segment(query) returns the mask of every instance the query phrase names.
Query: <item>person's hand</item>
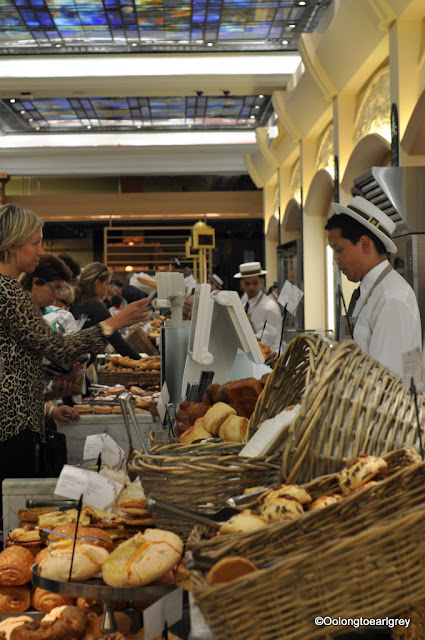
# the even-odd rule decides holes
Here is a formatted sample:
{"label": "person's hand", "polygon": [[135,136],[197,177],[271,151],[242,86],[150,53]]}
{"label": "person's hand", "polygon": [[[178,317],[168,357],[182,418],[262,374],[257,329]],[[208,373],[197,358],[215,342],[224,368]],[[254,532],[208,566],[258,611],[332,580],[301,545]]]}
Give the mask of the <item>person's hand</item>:
{"label": "person's hand", "polygon": [[62,405],[58,407],[54,407],[50,414],[50,416],[56,420],[59,420],[68,423],[72,421],[76,421],[80,419],[80,414],[76,410],[69,406],[65,405]]}
{"label": "person's hand", "polygon": [[120,329],[141,322],[145,322],[150,314],[149,306],[150,302],[148,298],[143,298],[143,299],[130,303],[116,315],[104,321],[108,325],[112,326],[114,330]]}

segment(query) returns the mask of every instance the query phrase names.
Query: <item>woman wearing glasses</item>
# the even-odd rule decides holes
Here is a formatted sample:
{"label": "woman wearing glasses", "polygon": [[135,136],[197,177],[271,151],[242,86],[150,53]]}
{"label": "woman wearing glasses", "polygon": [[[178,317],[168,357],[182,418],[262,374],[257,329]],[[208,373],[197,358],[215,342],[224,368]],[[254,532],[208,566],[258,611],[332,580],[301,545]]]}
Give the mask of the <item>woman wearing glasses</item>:
{"label": "woman wearing glasses", "polygon": [[[84,313],[88,318],[84,326],[86,328],[96,324],[112,316],[103,301],[107,293],[111,279],[111,273],[106,265],[98,262],[93,262],[85,267],[81,272],[79,280],[75,290],[75,301],[70,310],[77,321]],[[140,355],[125,341],[121,335],[117,332],[110,336],[109,341],[116,351],[123,356],[127,356],[133,359],[140,359]]]}
{"label": "woman wearing glasses", "polygon": [[[44,390],[42,362],[43,357],[58,364],[75,363],[87,352],[96,353],[105,349],[106,342],[113,333],[121,328],[145,320],[147,309],[143,300],[132,303],[114,317],[110,317],[90,328],[68,336],[53,331],[42,317],[28,294],[18,281],[19,274],[34,272],[43,254],[42,243],[42,220],[32,212],[13,205],[7,205],[0,208],[0,483],[4,478],[33,477],[35,473],[34,441],[36,437],[44,438],[44,411],[43,394]],[[61,278],[56,284],[60,288]]]}

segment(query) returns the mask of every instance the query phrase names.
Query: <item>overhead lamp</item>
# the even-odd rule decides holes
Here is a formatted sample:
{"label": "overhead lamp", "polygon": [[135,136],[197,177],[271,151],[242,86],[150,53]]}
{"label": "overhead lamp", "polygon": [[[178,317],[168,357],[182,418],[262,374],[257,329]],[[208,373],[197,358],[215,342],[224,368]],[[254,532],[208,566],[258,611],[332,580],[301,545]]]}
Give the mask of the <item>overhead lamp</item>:
{"label": "overhead lamp", "polygon": [[212,47],[214,43],[212,42],[208,42],[207,45],[208,47]]}
{"label": "overhead lamp", "polygon": [[287,45],[288,44],[288,40],[283,40],[282,43],[283,45]]}
{"label": "overhead lamp", "polygon": [[297,4],[300,6],[305,6],[306,4],[307,3],[303,0],[302,0]]}
{"label": "overhead lamp", "polygon": [[289,24],[288,26],[289,28],[293,29],[297,26],[294,24]]}
{"label": "overhead lamp", "polygon": [[20,114],[25,114],[25,110],[20,110]]}
{"label": "overhead lamp", "polygon": [[16,100],[12,98],[11,100],[10,98],[10,103],[12,103],[12,104],[16,102]]}
{"label": "overhead lamp", "polygon": [[264,97],[263,93],[262,95],[261,93],[258,97],[259,99],[263,99]]}
{"label": "overhead lamp", "polygon": [[125,266],[125,271],[130,272],[134,270],[134,267],[130,265],[126,265],[128,266]]}

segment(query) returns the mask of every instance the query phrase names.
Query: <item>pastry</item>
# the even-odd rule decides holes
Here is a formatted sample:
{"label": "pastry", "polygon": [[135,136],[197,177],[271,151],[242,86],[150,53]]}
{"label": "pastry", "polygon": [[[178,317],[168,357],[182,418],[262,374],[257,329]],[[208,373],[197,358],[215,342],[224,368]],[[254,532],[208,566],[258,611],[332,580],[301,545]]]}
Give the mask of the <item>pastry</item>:
{"label": "pastry", "polygon": [[11,633],[10,638],[12,640],[78,640],[79,636],[68,619],[63,619],[50,622],[43,622],[31,621],[15,627]]}
{"label": "pastry", "polygon": [[[77,509],[71,509],[64,511],[53,511],[39,516],[38,525],[41,528],[51,528],[60,524],[76,522],[78,514]],[[90,524],[90,518],[87,507],[83,507],[80,517],[79,524],[85,526]]]}
{"label": "pastry", "polygon": [[195,441],[210,438],[212,434],[205,428],[204,423],[204,418],[199,418],[195,423],[193,427],[189,429],[180,435],[179,439],[182,444],[190,444]]}
{"label": "pastry", "polygon": [[220,528],[220,533],[222,534],[226,533],[245,532],[249,532],[256,531],[267,526],[267,520],[262,516],[253,514],[250,509],[246,509],[233,516],[225,523]]}
{"label": "pastry", "polygon": [[102,577],[106,584],[116,587],[140,586],[148,584],[161,577],[176,565],[180,560],[183,549],[183,542],[175,533],[158,529],[147,529],[143,534],[139,533],[117,547],[104,562],[102,569]]}
{"label": "pastry", "polygon": [[209,584],[214,584],[232,581],[237,578],[257,570],[256,565],[246,558],[236,556],[238,557],[225,557],[218,561],[209,571],[206,576],[206,582]]}
{"label": "pastry", "polygon": [[85,404],[76,404],[72,407],[79,413],[93,413],[93,407],[89,405]]}
{"label": "pastry", "polygon": [[280,488],[272,490],[266,494],[265,499],[266,501],[274,499],[288,496],[296,499],[302,505],[310,503],[312,501],[312,497],[310,495],[306,490],[301,487],[297,485],[282,485]]}
{"label": "pastry", "polygon": [[346,495],[351,493],[371,480],[379,474],[384,474],[387,470],[388,466],[385,460],[379,457],[364,454],[353,460],[343,469],[339,472],[338,477],[339,484],[342,491]]}
{"label": "pastry", "polygon": [[222,423],[219,427],[218,432],[219,437],[228,442],[242,443],[246,441],[249,420],[245,417],[241,417],[236,415],[229,415]]}
{"label": "pastry", "polygon": [[30,581],[32,573],[31,568],[34,563],[34,555],[27,549],[18,545],[14,545],[7,548],[0,553],[0,586],[15,586],[22,585]]}
{"label": "pastry", "polygon": [[[112,551],[114,547],[112,540],[107,531],[101,529],[96,527],[89,527],[79,526],[78,529],[77,539],[82,539],[85,543],[105,548],[108,551]],[[54,532],[49,534],[48,537],[49,542],[56,542],[67,539],[67,536],[75,537],[76,523],[66,523],[68,524],[58,525],[54,528]]]}
{"label": "pastry", "polygon": [[222,402],[217,402],[205,413],[204,418],[204,426],[213,436],[217,435],[220,426],[227,417],[232,415],[236,415],[236,412],[234,408]]}
{"label": "pastry", "polygon": [[29,508],[19,509],[18,514],[19,521],[23,523],[32,523],[37,524],[39,515],[50,512],[53,509],[50,507],[41,507],[39,508]]}
{"label": "pastry", "polygon": [[32,607],[38,611],[49,613],[53,609],[57,607],[71,605],[73,604],[73,598],[71,597],[48,591],[37,587],[33,590],[31,601]]}
{"label": "pastry", "polygon": [[330,494],[332,495],[323,496],[319,497],[309,504],[308,509],[310,511],[319,510],[324,508],[330,505],[341,501],[342,496],[338,494]]}
{"label": "pastry", "polygon": [[111,414],[112,412],[112,407],[107,405],[103,406],[104,405],[93,405],[93,413],[96,414]]}
{"label": "pastry", "polygon": [[[38,565],[38,571],[41,576],[55,580],[62,581],[67,581],[69,576],[72,551],[73,549],[73,542],[71,539],[51,544],[48,548],[47,553],[40,561]],[[75,544],[75,552],[72,570],[72,580],[76,581],[85,580],[99,572],[103,563],[109,555],[105,548],[78,542]]]}
{"label": "pastry", "polygon": [[10,640],[10,636],[12,631],[15,627],[20,626],[27,622],[31,622],[32,618],[24,615],[24,616],[9,617],[5,619],[0,622],[0,632],[4,633],[6,640]]}
{"label": "pastry", "polygon": [[297,518],[304,513],[303,506],[295,499],[290,496],[286,496],[281,498],[267,499],[259,508],[261,515],[269,522],[280,521]]}
{"label": "pastry", "polygon": [[31,601],[31,591],[25,586],[4,586],[0,588],[0,613],[9,614],[21,613],[29,609]]}

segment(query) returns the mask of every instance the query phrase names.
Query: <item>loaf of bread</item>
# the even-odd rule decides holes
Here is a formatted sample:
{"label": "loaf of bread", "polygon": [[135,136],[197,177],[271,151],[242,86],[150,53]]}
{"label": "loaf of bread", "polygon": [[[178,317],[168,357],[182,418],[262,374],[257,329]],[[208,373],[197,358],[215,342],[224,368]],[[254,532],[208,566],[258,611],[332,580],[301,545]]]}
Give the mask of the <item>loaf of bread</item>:
{"label": "loaf of bread", "polygon": [[246,378],[221,385],[217,392],[217,401],[226,403],[234,408],[238,416],[250,418],[255,408],[258,398],[262,391],[262,387],[259,381],[254,378]]}
{"label": "loaf of bread", "polygon": [[218,389],[219,389],[221,385],[217,383],[213,383],[208,386],[206,390],[202,399],[202,402],[207,404],[212,405],[218,402],[217,395]]}
{"label": "loaf of bread", "polygon": [[177,424],[179,433],[182,433],[193,426],[197,419],[203,417],[210,407],[210,405],[206,403],[198,403],[186,401],[180,402],[180,404],[176,414]]}
{"label": "loaf of bread", "polygon": [[[67,581],[69,576],[73,543],[72,539],[51,544],[48,548],[46,555],[40,561],[38,565],[39,574],[44,577],[60,581]],[[75,546],[75,553],[73,563],[71,579],[75,581],[85,580],[98,573],[109,554],[104,548],[84,543],[77,542]]]}
{"label": "loaf of bread", "polygon": [[102,576],[105,583],[114,587],[129,587],[146,585],[160,578],[177,564],[181,557],[183,549],[183,542],[177,535],[169,531],[158,529],[146,529],[144,533],[139,533],[117,547],[104,562],[102,569]]}
{"label": "loaf of bread", "polygon": [[71,597],[56,593],[51,592],[38,587],[33,590],[31,601],[32,607],[38,611],[48,613],[57,607],[72,605],[73,603],[73,598]]}
{"label": "loaf of bread", "polygon": [[0,586],[17,586],[25,584],[31,580],[31,568],[34,563],[34,555],[27,549],[18,545],[14,545],[7,548],[0,553]]}

